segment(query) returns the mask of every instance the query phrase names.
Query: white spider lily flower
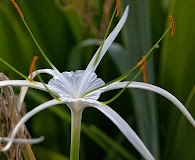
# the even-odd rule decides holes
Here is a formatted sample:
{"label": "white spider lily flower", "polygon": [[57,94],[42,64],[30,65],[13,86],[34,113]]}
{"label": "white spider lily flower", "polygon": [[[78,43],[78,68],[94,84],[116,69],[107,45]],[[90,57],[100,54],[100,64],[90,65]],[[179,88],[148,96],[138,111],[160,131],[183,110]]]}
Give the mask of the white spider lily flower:
{"label": "white spider lily flower", "polygon": [[52,106],[59,104],[66,104],[70,108],[72,117],[71,125],[71,135],[72,133],[71,142],[71,159],[78,159],[79,151],[80,134],[81,120],[83,110],[87,107],[93,107],[99,110],[111,120],[119,129],[129,141],[146,160],[154,160],[154,158],[145,146],[141,140],[138,136],[122,117],[117,113],[110,107],[98,101],[98,99],[102,93],[112,90],[116,89],[125,88],[138,88],[147,90],[158,93],[165,97],[176,105],[195,127],[195,121],[185,107],[181,103],[178,99],[166,91],[156,86],[143,83],[139,82],[134,82],[127,84],[130,82],[115,82],[111,84],[106,86],[103,80],[97,77],[95,71],[97,67],[107,50],[118,34],[123,26],[127,18],[128,14],[128,6],[119,22],[115,28],[107,38],[104,42],[102,47],[99,48],[93,57],[86,69],[87,70],[78,70],[74,72],[66,72],[60,73],[56,68],[52,69],[48,69],[38,70],[32,73],[34,78],[37,74],[46,73],[54,77],[46,84],[47,88],[40,82],[31,82],[24,80],[20,80],[6,81],[0,82],[0,86],[21,86],[25,87],[22,89],[20,103],[24,98],[28,87],[34,88],[48,92],[48,89],[53,94],[59,98],[51,100],[40,105],[28,112],[19,122],[15,127],[12,133],[9,138],[8,142],[4,148],[2,148],[2,151],[6,151],[14,141],[16,135],[20,127],[29,119],[36,114],[45,109]]}

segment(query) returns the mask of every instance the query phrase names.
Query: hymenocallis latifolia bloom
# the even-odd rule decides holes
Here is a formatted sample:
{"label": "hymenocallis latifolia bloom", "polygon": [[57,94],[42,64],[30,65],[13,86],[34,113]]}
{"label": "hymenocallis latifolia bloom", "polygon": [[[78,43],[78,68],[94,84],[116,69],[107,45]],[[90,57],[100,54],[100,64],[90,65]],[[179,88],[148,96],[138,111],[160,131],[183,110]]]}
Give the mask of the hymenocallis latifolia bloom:
{"label": "hymenocallis latifolia bloom", "polygon": [[[7,144],[0,150],[4,151],[8,150],[12,144],[12,143],[16,141],[15,137],[22,125],[33,116],[43,110],[49,107],[59,104],[64,104],[70,108],[71,112],[71,148],[70,159],[75,160],[79,159],[80,133],[82,114],[83,110],[88,107],[93,107],[99,110],[113,122],[119,129],[128,140],[146,160],[151,160],[155,159],[137,135],[124,119],[116,112],[109,106],[105,103],[98,101],[100,95],[111,90],[119,89],[123,90],[127,88],[135,88],[147,90],[157,93],[163,96],[172,102],[186,117],[190,121],[193,126],[195,126],[195,122],[193,118],[182,103],[175,97],[171,94],[165,90],[159,87],[153,85],[140,82],[129,81],[125,81],[121,82],[123,80],[133,71],[138,68],[139,68],[140,64],[135,66],[135,68],[126,74],[109,83],[105,84],[103,80],[96,75],[95,71],[106,52],[122,28],[127,18],[128,14],[129,7],[127,6],[120,20],[114,29],[104,41],[96,52],[91,60],[85,70],[67,71],[60,73],[57,69],[47,58],[36,42],[41,52],[52,68],[53,69],[42,69],[34,71],[26,80],[9,80],[0,82],[0,87],[7,86],[19,86],[23,87],[20,94],[20,99],[18,103],[18,109],[20,109],[20,105],[23,101],[28,88],[29,87],[45,91],[49,93],[55,98],[51,100],[39,105],[27,113],[21,119],[15,127],[9,137],[6,137],[8,141]],[[50,75],[54,77],[45,85],[41,80],[40,82],[32,80],[36,76],[40,76],[43,72]],[[30,30],[29,30],[32,37],[35,41],[35,39]],[[24,17],[21,16],[25,24]],[[151,52],[145,56],[147,58]],[[6,141],[1,138],[0,141]],[[2,63],[4,61],[1,59]],[[167,33],[170,28],[167,30]]]}

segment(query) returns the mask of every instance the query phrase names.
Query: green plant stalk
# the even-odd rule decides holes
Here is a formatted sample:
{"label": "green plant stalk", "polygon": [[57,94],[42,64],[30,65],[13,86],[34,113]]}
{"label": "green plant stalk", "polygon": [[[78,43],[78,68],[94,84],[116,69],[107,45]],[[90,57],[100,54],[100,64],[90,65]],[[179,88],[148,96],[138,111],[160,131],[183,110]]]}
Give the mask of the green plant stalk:
{"label": "green plant stalk", "polygon": [[79,160],[79,156],[80,142],[80,138],[81,126],[81,122],[83,109],[79,110],[71,110],[71,139],[70,156],[70,160]]}

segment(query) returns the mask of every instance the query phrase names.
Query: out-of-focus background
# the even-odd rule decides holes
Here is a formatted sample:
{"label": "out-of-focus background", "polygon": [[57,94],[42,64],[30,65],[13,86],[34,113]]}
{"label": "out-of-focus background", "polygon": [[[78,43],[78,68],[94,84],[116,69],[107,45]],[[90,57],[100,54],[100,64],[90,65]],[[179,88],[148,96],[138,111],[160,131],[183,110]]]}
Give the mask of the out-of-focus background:
{"label": "out-of-focus background", "polygon": [[[123,12],[126,5],[129,5],[129,17],[123,29],[111,47],[98,67],[97,73],[106,83],[128,71],[141,60],[142,56],[147,53],[164,32],[170,23],[168,16],[171,15],[174,17],[176,30],[174,38],[169,34],[165,37],[150,59],[147,64],[147,70],[148,82],[164,88],[176,96],[188,109],[194,118],[195,115],[195,71],[195,28],[195,11],[194,13],[195,1],[191,0],[186,1],[180,0],[121,0],[121,9],[120,16],[115,18],[111,28],[114,28]],[[16,0],[24,14],[26,20],[38,42],[48,57],[57,68],[61,71],[73,71],[85,68],[98,47],[97,40],[102,40],[114,8],[116,4],[115,0],[35,0]],[[190,160],[195,159],[195,130],[174,105],[173,105],[166,99],[152,93],[139,90],[127,90],[120,97],[109,105],[121,115],[137,133],[149,149],[156,159],[165,160]],[[83,114],[83,125],[81,135],[80,160],[95,159],[113,160],[126,159],[131,160],[140,159],[140,155],[124,137],[116,127],[105,116],[95,109],[87,108]],[[29,75],[29,68],[34,55],[40,56],[35,68],[49,68],[49,66],[39,52],[23,23],[19,15],[9,0],[0,0],[0,57],[20,71],[25,75]],[[68,159],[69,155],[70,141],[70,112],[67,106],[63,105],[59,106],[55,106],[41,112],[28,121],[26,124],[33,138],[42,135],[46,136],[44,142],[32,146],[36,156],[37,160],[49,159],[50,160],[63,160]],[[25,100],[28,111],[51,98],[49,95],[42,92],[30,89]],[[0,63],[0,72],[4,73],[11,79],[23,79],[2,63]],[[100,101],[110,100],[118,91],[114,91],[101,95]],[[47,76],[42,77],[46,81],[52,77]],[[19,88],[15,88],[15,92],[19,93]],[[142,81],[142,76],[136,80]]]}

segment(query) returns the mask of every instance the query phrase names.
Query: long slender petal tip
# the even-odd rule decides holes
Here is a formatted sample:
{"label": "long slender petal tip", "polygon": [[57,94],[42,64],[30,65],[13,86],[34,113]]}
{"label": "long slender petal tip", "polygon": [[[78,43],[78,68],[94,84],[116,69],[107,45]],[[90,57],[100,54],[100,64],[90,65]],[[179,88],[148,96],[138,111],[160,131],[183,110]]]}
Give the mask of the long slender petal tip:
{"label": "long slender petal tip", "polygon": [[[154,92],[160,95],[161,95],[166,98],[176,106],[183,114],[189,121],[191,123],[194,128],[195,126],[195,121],[191,114],[189,112],[183,104],[173,95],[167,91],[159,87],[155,86],[151,84],[148,84],[140,82],[131,82],[128,87],[129,88],[137,88],[146,90]],[[107,88],[103,91],[105,92],[111,90],[122,88],[126,86],[128,82],[117,82],[119,83],[112,84],[106,87]]]}
{"label": "long slender petal tip", "polygon": [[155,160],[155,159],[148,149],[146,147],[139,137],[138,136],[128,124],[120,115],[111,108],[109,106],[102,104],[99,102],[91,100],[88,100],[84,102],[89,105],[88,106],[94,107],[99,110],[111,120],[119,129],[123,134],[129,141],[146,160]]}
{"label": "long slender petal tip", "polygon": [[[98,65],[108,49],[119,33],[124,25],[127,19],[129,10],[129,6],[127,6],[120,20],[117,25],[114,29],[109,35],[105,41],[102,48],[101,47],[101,45],[98,49],[88,65],[86,69],[86,71],[90,71],[94,72],[96,69]],[[98,60],[96,59],[99,54]],[[101,53],[99,53],[100,49],[101,49]]]}

